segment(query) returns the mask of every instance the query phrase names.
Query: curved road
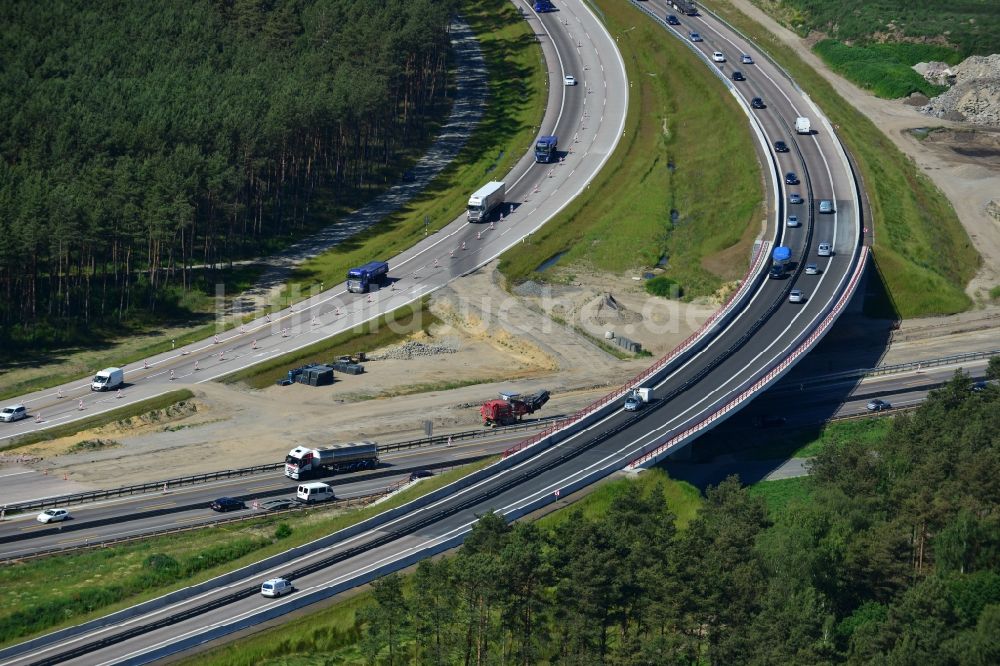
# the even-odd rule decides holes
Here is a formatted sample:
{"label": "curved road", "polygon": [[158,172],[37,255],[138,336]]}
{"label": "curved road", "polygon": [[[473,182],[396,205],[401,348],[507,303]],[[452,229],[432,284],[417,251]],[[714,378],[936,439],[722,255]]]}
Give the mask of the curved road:
{"label": "curved road", "polygon": [[[699,53],[743,51],[756,57],[757,64],[744,66],[748,80],[733,90],[738,97],[763,96],[768,108],[752,113],[751,126],[768,145],[780,138],[795,146],[792,154],[767,155],[776,199],[783,202],[786,195],[774,175],[795,167],[804,177],[801,228],[778,227],[777,241],[792,247],[797,266],[788,280],[766,280],[759,275],[767,266],[758,264],[733,312],[716,320],[700,341],[643,383],[654,386],[661,399],[637,414],[623,412],[617,399],[596,407],[587,416],[486,470],[392,512],[375,517],[362,528],[346,530],[304,550],[163,600],[157,600],[1,654],[13,663],[30,663],[52,658],[77,663],[143,663],[287,613],[460,543],[478,515],[493,508],[512,520],[642,458],[645,465],[687,442],[697,429],[737,411],[753,393],[777,379],[798,355],[815,345],[853,289],[859,262],[863,257],[858,199],[847,161],[829,126],[789,80],[739,37],[709,17],[684,18],[681,30],[701,31],[707,42],[692,45]],[[580,22],[598,53],[614,53],[614,46],[588,10],[575,2],[558,2],[559,14]],[[261,579],[280,574],[292,576],[298,592],[277,600],[262,600],[257,593]],[[789,126],[799,114],[810,116],[817,132],[809,136],[790,137]],[[837,212],[821,218],[811,212],[816,198],[835,199]],[[435,242],[447,246],[475,232],[462,227]],[[835,251],[830,258],[817,258],[815,248],[820,239],[831,242]],[[794,285],[807,293],[805,303],[788,303],[787,294]],[[805,261],[819,263],[821,273],[807,276],[801,269]],[[784,221],[784,205],[777,205],[777,221]],[[29,651],[18,658],[12,655],[17,649]],[[725,73],[706,59],[706,67]],[[459,275],[461,264],[449,271]]]}

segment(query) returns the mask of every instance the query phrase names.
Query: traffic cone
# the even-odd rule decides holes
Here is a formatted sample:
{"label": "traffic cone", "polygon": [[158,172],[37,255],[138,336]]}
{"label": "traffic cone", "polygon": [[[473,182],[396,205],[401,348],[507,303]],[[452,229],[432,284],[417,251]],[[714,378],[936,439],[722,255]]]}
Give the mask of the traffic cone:
{"label": "traffic cone", "polygon": [[257,349],[257,342],[258,341],[254,340],[252,342],[251,348],[255,350]]}
{"label": "traffic cone", "polygon": [[61,388],[60,387],[57,391],[57,397],[58,399],[62,399],[63,397],[63,393]]}
{"label": "traffic cone", "polygon": [[477,232],[477,237],[476,235],[477,240],[481,240],[481,232]]}
{"label": "traffic cone", "polygon": [[265,315],[266,321],[270,323],[272,321],[269,313]]}
{"label": "traffic cone", "polygon": [[170,370],[170,374],[169,378],[170,380],[174,380],[175,378],[174,370]]}
{"label": "traffic cone", "polygon": [[340,312],[339,307],[335,307],[335,316],[337,316],[339,317],[341,313]]}
{"label": "traffic cone", "polygon": [[148,362],[147,360],[144,360],[143,364],[143,368],[146,369],[150,368],[149,367]]}
{"label": "traffic cone", "polygon": [[121,388],[120,390],[119,388],[115,397],[119,399],[123,397]]}
{"label": "traffic cone", "polygon": [[462,250],[466,250],[466,243],[467,242],[463,241],[461,247]]}
{"label": "traffic cone", "polygon": [[199,371],[200,369],[200,362],[197,360],[196,360],[194,368],[195,371]]}
{"label": "traffic cone", "polygon": [[368,294],[367,298],[367,302],[370,303],[374,302],[373,301],[372,296],[371,294]]}
{"label": "traffic cone", "polygon": [[246,330],[245,325],[241,325],[240,330],[240,334],[245,334]]}
{"label": "traffic cone", "polygon": [[219,360],[222,361],[224,360],[224,351],[220,351],[219,354]]}
{"label": "traffic cone", "polygon": [[437,258],[435,258],[433,263],[434,267],[439,267],[439,262]]}
{"label": "traffic cone", "polygon": [[453,249],[451,250],[450,251],[449,256],[453,258],[455,250]]}
{"label": "traffic cone", "polygon": [[83,399],[80,399],[78,405],[78,410],[82,411],[84,408],[84,403]]}
{"label": "traffic cone", "polygon": [[218,335],[215,335],[214,338],[214,344],[219,344],[220,340]]}
{"label": "traffic cone", "polygon": [[36,413],[35,419],[35,423],[40,423],[42,422],[41,415],[40,413]]}
{"label": "traffic cone", "polygon": [[281,335],[284,339],[284,337],[288,337],[287,330],[287,328],[282,328]]}

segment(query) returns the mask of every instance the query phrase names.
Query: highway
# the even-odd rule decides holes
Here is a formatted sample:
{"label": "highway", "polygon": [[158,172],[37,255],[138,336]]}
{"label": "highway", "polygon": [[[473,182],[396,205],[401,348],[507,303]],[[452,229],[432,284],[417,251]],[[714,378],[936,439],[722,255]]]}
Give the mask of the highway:
{"label": "highway", "polygon": [[[161,492],[133,495],[69,506],[72,518],[68,521],[46,525],[35,521],[37,511],[8,517],[0,525],[0,559],[22,556],[49,549],[83,545],[166,530],[209,525],[219,520],[248,515],[259,515],[262,511],[253,509],[253,502],[277,498],[294,498],[298,481],[285,477],[281,470],[174,488]],[[347,500],[377,494],[406,481],[413,470],[428,469],[437,472],[461,463],[499,454],[524,435],[519,431],[486,439],[393,452],[382,456],[379,470],[311,479],[331,483],[338,499]],[[208,508],[211,502],[224,495],[245,501],[248,510],[217,513]]]}
{"label": "highway", "polygon": [[[783,74],[739,37],[709,17],[684,18],[673,37],[685,39],[692,28],[701,33],[706,42],[693,45],[705,60],[706,76],[726,73],[704,55],[716,50],[753,55],[756,63],[742,66],[747,79],[733,90],[745,104],[752,96],[763,96],[768,108],[747,112],[750,127],[762,142],[775,209],[776,237],[771,241],[791,247],[795,267],[789,279],[766,280],[767,262],[757,260],[738,294],[703,331],[640,379],[643,385],[654,387],[658,400],[636,415],[621,410],[621,390],[546,436],[469,478],[302,549],[161,600],[154,600],[91,623],[1,652],[7,663],[145,663],[290,612],[460,543],[478,515],[494,509],[512,520],[622,468],[650,465],[745,406],[755,394],[774,382],[823,336],[853,292],[864,258],[858,193],[846,158],[827,123]],[[624,98],[627,85],[608,64],[617,54],[613,42],[584,4],[570,0],[556,3],[559,11],[542,18],[549,28],[576,31],[572,39],[590,39],[593,51],[576,49],[585,62],[591,58],[585,93],[592,104],[594,91],[605,90],[608,101]],[[786,192],[777,176],[790,168],[802,176],[801,228],[784,226]],[[297,593],[271,602],[257,594],[261,580],[274,575],[290,575]],[[815,133],[797,137],[788,130],[796,116],[810,116]],[[814,213],[817,199],[834,199],[837,211],[824,217]],[[793,146],[791,153],[775,155],[768,148],[779,138]],[[795,286],[808,295],[803,303],[788,303],[788,292]],[[815,249],[820,240],[833,244],[831,257],[818,257]],[[475,233],[460,224],[449,244]],[[819,264],[819,275],[806,275],[802,269],[806,262]],[[544,209],[546,201],[531,201],[530,192],[515,218],[533,203]],[[459,276],[464,254],[448,273]],[[400,292],[412,288],[404,278]],[[382,293],[378,303],[393,302]],[[591,78],[600,70],[605,81]]]}

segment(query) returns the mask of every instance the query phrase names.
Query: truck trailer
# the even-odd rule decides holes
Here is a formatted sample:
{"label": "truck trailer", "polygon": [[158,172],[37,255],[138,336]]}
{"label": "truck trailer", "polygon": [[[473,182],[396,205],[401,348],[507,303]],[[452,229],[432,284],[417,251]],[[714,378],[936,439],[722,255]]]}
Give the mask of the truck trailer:
{"label": "truck trailer", "polygon": [[541,136],[537,141],[535,147],[535,158],[537,163],[549,163],[555,161],[557,154],[557,149],[558,141],[557,136],[551,135],[547,136]]}
{"label": "truck trailer", "polygon": [[373,442],[368,441],[314,448],[296,447],[289,452],[285,459],[285,476],[294,479],[301,479],[319,475],[352,472],[367,469],[373,469],[379,465],[378,446]]}
{"label": "truck trailer", "polygon": [[472,194],[468,202],[467,217],[469,222],[482,222],[487,221],[491,214],[503,203],[506,191],[504,181],[491,181]]}
{"label": "truck trailer", "polygon": [[348,271],[347,278],[347,283],[348,291],[354,293],[365,293],[371,290],[371,287],[375,285],[380,287],[387,281],[389,267],[387,262],[381,261],[373,261],[359,267],[352,268]]}

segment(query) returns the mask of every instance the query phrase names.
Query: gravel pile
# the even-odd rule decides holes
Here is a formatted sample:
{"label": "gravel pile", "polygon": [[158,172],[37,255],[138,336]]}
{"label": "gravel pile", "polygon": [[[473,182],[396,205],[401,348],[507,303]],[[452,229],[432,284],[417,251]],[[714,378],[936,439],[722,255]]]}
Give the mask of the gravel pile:
{"label": "gravel pile", "polygon": [[950,89],[932,100],[920,109],[923,113],[939,118],[968,122],[989,127],[1000,127],[1000,53],[987,56],[971,56],[961,63],[950,68],[942,68],[940,63],[920,63],[914,68],[932,82],[939,83],[943,80],[954,83]]}
{"label": "gravel pile", "polygon": [[417,357],[423,357],[454,353],[459,350],[453,343],[444,343],[428,344],[415,341],[410,341],[367,356],[371,360],[408,360]]}
{"label": "gravel pile", "polygon": [[516,295],[524,297],[542,297],[545,293],[545,288],[542,284],[532,280],[529,280],[513,286],[513,291]]}

